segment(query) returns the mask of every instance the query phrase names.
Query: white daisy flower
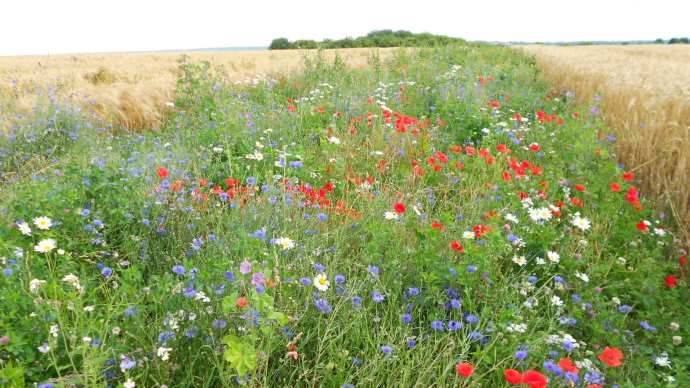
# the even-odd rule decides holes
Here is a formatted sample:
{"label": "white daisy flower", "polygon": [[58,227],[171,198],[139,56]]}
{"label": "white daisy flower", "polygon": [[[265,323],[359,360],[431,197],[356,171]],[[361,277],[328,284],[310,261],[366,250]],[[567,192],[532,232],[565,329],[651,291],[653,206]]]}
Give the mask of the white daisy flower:
{"label": "white daisy flower", "polygon": [[40,217],[34,218],[33,222],[36,226],[38,228],[42,230],[49,230],[51,226],[53,226],[52,220],[48,217],[46,216],[42,216]]}
{"label": "white daisy flower", "polygon": [[321,273],[314,277],[313,282],[314,285],[318,290],[323,292],[328,290],[330,283],[328,279],[326,274]]}
{"label": "white daisy flower", "polygon": [[28,224],[28,223],[21,221],[23,222],[16,223],[17,227],[22,234],[26,236],[31,236],[32,232],[30,227]]}
{"label": "white daisy flower", "polygon": [[399,219],[399,215],[397,213],[389,211],[388,211],[384,213],[384,218],[387,220],[397,220]]}
{"label": "white daisy flower", "polygon": [[579,213],[575,213],[573,217],[571,222],[572,224],[583,232],[589,230],[591,227],[591,223],[587,218],[581,217]]}
{"label": "white daisy flower", "polygon": [[525,257],[523,256],[514,256],[512,260],[514,263],[520,266],[525,266],[527,263],[527,261]]}
{"label": "white daisy flower", "polygon": [[52,239],[43,239],[34,247],[34,251],[41,253],[48,253],[55,249],[57,246],[56,240]]}
{"label": "white daisy flower", "polygon": [[554,263],[559,263],[560,259],[560,255],[556,252],[552,251],[547,251],[547,257],[549,260],[550,261]]}
{"label": "white daisy flower", "polygon": [[170,354],[170,353],[172,350],[172,348],[164,347],[159,347],[157,350],[157,355],[162,361],[166,361],[169,360]]}
{"label": "white daisy flower", "polygon": [[44,280],[36,279],[32,279],[29,285],[29,289],[31,293],[36,294],[41,287],[45,284],[48,283]]}

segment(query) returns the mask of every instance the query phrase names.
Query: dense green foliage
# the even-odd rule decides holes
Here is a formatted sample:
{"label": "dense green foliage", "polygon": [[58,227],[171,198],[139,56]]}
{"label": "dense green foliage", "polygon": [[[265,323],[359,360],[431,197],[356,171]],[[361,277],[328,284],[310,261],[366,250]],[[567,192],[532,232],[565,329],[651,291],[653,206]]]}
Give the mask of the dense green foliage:
{"label": "dense green foliage", "polygon": [[319,42],[311,40],[298,40],[290,43],[286,38],[278,38],[273,40],[269,46],[269,50],[280,49],[318,49],[316,48],[326,49],[368,47],[427,47],[440,46],[450,44],[466,44],[465,40],[459,38],[455,38],[427,33],[414,33],[402,30],[397,31],[389,30],[380,30],[371,32],[364,36],[353,38],[349,37],[338,40],[333,40],[327,39]]}
{"label": "dense green foliage", "polygon": [[0,385],[157,387],[276,386],[372,387],[451,386],[505,387],[505,371],[513,368],[530,387],[558,386],[689,386],[687,265],[663,219],[636,192],[634,176],[617,165],[596,106],[574,106],[572,95],[552,93],[531,60],[505,47],[459,47],[401,50],[387,63],[372,52],[367,69],[348,69],[340,59],[306,58],[305,72],[255,85],[236,85],[208,63],[182,63],[173,113],[162,131],[131,134],[102,130],[92,119],[49,101],[0,140],[0,161],[3,183],[0,193]]}

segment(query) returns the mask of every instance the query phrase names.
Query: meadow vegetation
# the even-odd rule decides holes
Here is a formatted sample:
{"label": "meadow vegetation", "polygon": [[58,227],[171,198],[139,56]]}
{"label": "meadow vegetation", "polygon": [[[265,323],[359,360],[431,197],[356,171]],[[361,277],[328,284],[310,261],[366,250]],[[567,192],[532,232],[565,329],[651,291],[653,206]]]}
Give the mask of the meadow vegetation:
{"label": "meadow vegetation", "polygon": [[[689,386],[687,258],[669,221],[644,197],[638,172],[618,166],[613,150],[617,144],[601,115],[597,99],[581,105],[570,93],[554,92],[530,57],[503,46],[452,46],[391,51],[387,57],[370,50],[362,67],[351,66],[340,56],[317,55],[305,58],[300,71],[247,83],[235,83],[222,68],[192,58],[180,62],[174,95],[157,131],[113,131],[102,117],[55,93],[40,98],[30,113],[13,118],[0,142],[0,386],[216,387],[221,386],[377,387],[444,386],[602,387]],[[94,67],[85,82],[114,85],[128,76]]]}
{"label": "meadow vegetation", "polygon": [[534,55],[545,77],[552,85],[555,93],[569,92],[580,103],[589,105],[600,114],[604,122],[616,137],[614,149],[619,159],[628,169],[637,173],[640,178],[640,188],[652,198],[656,198],[658,207],[666,210],[686,236],[686,241],[690,241],[688,226],[690,221],[690,104],[690,47],[681,45],[673,46],[646,45],[642,46],[535,46],[523,47],[526,51]]}

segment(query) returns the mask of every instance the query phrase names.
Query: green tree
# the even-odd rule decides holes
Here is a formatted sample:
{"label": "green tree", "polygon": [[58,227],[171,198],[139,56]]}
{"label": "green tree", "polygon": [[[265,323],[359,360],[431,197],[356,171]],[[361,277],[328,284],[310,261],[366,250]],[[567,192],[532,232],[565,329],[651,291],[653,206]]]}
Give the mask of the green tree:
{"label": "green tree", "polygon": [[269,50],[273,50],[288,49],[293,48],[293,46],[289,41],[287,38],[277,38],[273,40],[269,46]]}

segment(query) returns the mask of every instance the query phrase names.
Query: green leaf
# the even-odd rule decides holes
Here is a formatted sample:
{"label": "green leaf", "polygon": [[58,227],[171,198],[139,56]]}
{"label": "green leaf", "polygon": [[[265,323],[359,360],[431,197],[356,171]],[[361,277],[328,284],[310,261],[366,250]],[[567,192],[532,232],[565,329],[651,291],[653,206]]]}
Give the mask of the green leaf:
{"label": "green leaf", "polygon": [[224,353],[224,359],[230,363],[231,367],[237,371],[238,375],[244,375],[256,369],[257,365],[257,354],[254,344],[255,340],[251,337],[247,336],[243,337],[239,337],[231,334],[224,337],[223,340],[227,347]]}

